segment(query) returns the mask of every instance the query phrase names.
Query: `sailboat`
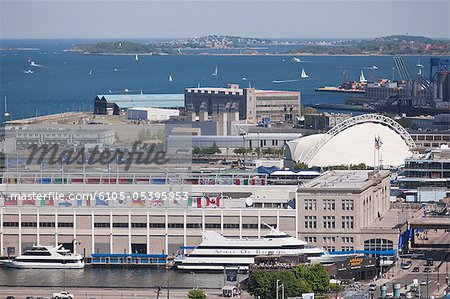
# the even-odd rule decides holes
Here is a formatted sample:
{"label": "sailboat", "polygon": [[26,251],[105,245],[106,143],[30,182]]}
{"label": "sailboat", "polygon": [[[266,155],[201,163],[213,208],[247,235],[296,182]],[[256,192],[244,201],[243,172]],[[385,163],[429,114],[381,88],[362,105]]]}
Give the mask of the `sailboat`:
{"label": "sailboat", "polygon": [[35,73],[31,70],[29,69],[23,72],[26,74],[31,74]]}
{"label": "sailboat", "polygon": [[212,73],[212,77],[213,75],[214,77],[218,75],[218,68],[216,65],[214,73]]}
{"label": "sailboat", "polygon": [[91,75],[92,75],[93,71],[91,69],[88,74]]}
{"label": "sailboat", "polygon": [[170,74],[169,76],[169,80],[168,78],[169,82],[170,82],[174,81],[173,80],[172,76]]}
{"label": "sailboat", "polygon": [[301,76],[301,78],[308,78],[309,77],[306,73],[304,69],[302,69]]}
{"label": "sailboat", "polygon": [[362,70],[361,71],[360,75],[359,80],[361,83],[366,82],[367,82],[367,81]]}
{"label": "sailboat", "polygon": [[6,117],[10,116],[10,113],[7,112],[7,99],[5,95],[4,100],[4,110],[5,108],[4,116]]}
{"label": "sailboat", "polygon": [[137,53],[135,56],[135,60],[138,61],[139,59]]}

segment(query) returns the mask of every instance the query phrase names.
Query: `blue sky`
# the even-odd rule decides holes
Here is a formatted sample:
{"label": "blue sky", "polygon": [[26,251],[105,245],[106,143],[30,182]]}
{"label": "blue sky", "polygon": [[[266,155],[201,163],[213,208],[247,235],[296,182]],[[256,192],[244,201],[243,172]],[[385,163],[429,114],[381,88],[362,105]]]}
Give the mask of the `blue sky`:
{"label": "blue sky", "polygon": [[10,1],[0,0],[0,38],[136,38],[189,37],[213,34],[281,38],[369,38],[395,34],[423,35],[428,37],[449,38],[450,26],[450,1],[386,0],[371,1],[367,0],[351,1],[334,0],[330,1],[301,1],[258,1],[254,0],[240,1],[221,1],[217,0],[203,1],[101,1]]}

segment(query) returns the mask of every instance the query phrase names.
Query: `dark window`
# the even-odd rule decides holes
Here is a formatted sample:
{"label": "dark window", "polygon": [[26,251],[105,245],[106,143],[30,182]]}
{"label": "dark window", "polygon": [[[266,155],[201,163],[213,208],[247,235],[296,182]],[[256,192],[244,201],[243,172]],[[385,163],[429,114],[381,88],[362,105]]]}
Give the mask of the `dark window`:
{"label": "dark window", "polygon": [[73,223],[69,222],[59,222],[58,225],[58,227],[73,227]]}
{"label": "dark window", "polygon": [[170,228],[182,228],[184,227],[183,223],[169,223],[168,226]]}
{"label": "dark window", "polygon": [[221,227],[220,223],[207,223],[206,225],[205,223],[205,228],[219,228]]}
{"label": "dark window", "polygon": [[201,228],[201,224],[199,223],[187,223],[186,227],[189,228]]}
{"label": "dark window", "polygon": [[94,227],[110,227],[110,223],[109,222],[107,223],[94,223]]}
{"label": "dark window", "polygon": [[113,223],[113,227],[120,228],[126,228],[128,227],[128,223]]}
{"label": "dark window", "polygon": [[165,228],[165,224],[163,223],[150,223],[149,226],[151,228]]}
{"label": "dark window", "polygon": [[[39,225],[41,227],[55,227],[55,223],[53,222],[40,222]],[[59,224],[58,225],[59,227]]]}
{"label": "dark window", "polygon": [[17,222],[3,222],[3,226],[6,227],[18,227],[19,225],[19,223]]}
{"label": "dark window", "polygon": [[37,223],[35,222],[22,222],[21,225],[23,227],[37,227]]}
{"label": "dark window", "polygon": [[145,223],[131,223],[131,227],[138,228],[146,228],[147,226],[147,224]]}

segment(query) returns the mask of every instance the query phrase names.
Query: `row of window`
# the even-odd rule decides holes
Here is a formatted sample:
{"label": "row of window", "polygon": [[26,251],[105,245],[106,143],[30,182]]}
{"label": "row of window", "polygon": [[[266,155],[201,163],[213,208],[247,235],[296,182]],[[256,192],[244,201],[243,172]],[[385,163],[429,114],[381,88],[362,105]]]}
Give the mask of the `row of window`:
{"label": "row of window", "polygon": [[[93,227],[100,228],[109,228],[111,223],[107,222],[102,223],[96,222]],[[223,224],[223,229],[239,229],[239,224],[234,223],[232,224]],[[258,224],[245,224],[245,223],[241,225],[243,229],[258,229]],[[3,227],[19,227],[19,222],[3,222]],[[37,227],[37,222],[22,222],[20,227]],[[131,223],[131,228],[146,228],[148,224],[144,223]],[[183,223],[168,223],[168,228],[184,228]],[[204,228],[221,228],[220,223],[206,223]],[[54,227],[56,226],[54,222],[40,222],[39,225],[41,227]],[[149,226],[151,228],[165,228],[165,223],[150,223]],[[129,223],[113,223],[113,227],[118,228],[125,228],[129,227]],[[201,228],[201,223],[187,223],[185,228]],[[67,222],[58,222],[58,227],[73,227],[73,223]],[[265,228],[267,227],[261,223],[260,228]],[[273,223],[272,226],[277,227]]]}
{"label": "row of window", "polygon": [[[214,229],[221,228],[220,223],[206,223],[204,227],[209,229],[216,228]],[[239,224],[235,223],[230,224],[223,224],[223,229],[239,229]],[[94,227],[101,228],[110,228],[110,222],[106,222],[104,223],[94,223]],[[245,224],[245,223],[241,225],[243,229],[258,229],[258,224]],[[149,223],[149,228],[165,228],[165,223]],[[183,223],[168,223],[168,228],[184,228]],[[148,224],[144,223],[131,223],[131,227],[136,228],[146,228]],[[187,223],[185,228],[201,228],[201,223]],[[113,223],[113,227],[120,228],[128,228],[128,223]],[[260,228],[265,228],[267,227],[261,223]],[[277,225],[271,225],[275,227]]]}
{"label": "row of window", "polygon": [[[334,216],[323,216],[323,228],[330,229],[335,229],[336,227],[336,217]],[[354,227],[354,217],[352,216],[342,216],[341,219],[341,228],[348,229],[353,229]],[[317,216],[305,216],[305,223],[304,221],[305,228],[310,229],[316,229],[317,227]]]}
{"label": "row of window", "polygon": [[[318,209],[317,199],[305,199],[304,202],[304,209],[307,210],[313,211]],[[341,203],[341,209],[347,211],[354,210],[354,200],[352,199],[343,199]],[[323,202],[323,210],[336,210],[336,200],[332,199],[324,199]]]}
{"label": "row of window", "polygon": [[[37,227],[37,222],[21,222],[21,227]],[[39,227],[55,227],[55,223],[53,222],[39,222]],[[3,226],[6,227],[19,227],[19,222],[3,222]],[[58,227],[73,227],[73,223],[67,222],[58,222]]]}
{"label": "row of window", "polygon": [[[336,247],[334,246],[323,246],[323,249],[328,252],[334,252],[336,251]],[[352,246],[342,246],[341,249],[341,251],[354,251],[354,247]]]}

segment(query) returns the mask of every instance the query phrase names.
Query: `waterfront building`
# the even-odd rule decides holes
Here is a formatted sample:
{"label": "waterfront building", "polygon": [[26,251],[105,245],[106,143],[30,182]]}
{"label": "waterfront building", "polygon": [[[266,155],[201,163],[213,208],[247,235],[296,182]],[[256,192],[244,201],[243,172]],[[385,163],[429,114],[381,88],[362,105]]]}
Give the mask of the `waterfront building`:
{"label": "waterfront building", "polygon": [[319,130],[323,131],[324,130],[328,130],[342,122],[352,117],[354,115],[350,114],[327,113],[323,113],[319,114],[310,114],[304,115],[304,128],[307,129]]}
{"label": "waterfront building", "polygon": [[[393,229],[398,220],[396,211],[389,210],[389,172],[350,171],[328,172],[319,177],[315,173],[302,185],[280,185],[273,181],[280,177],[252,172],[145,173],[45,173],[19,172],[3,173],[0,188],[0,245],[1,255],[17,255],[34,244],[47,245],[63,244],[67,248],[72,248],[78,253],[85,252],[87,257],[97,254],[175,254],[180,251],[200,244],[204,230],[213,230],[229,238],[263,238],[269,231],[264,223],[330,251],[369,250],[386,250],[397,249],[398,230]],[[188,192],[186,200],[154,198],[145,200],[140,196],[165,192]],[[52,194],[60,199],[42,198],[37,194]],[[72,198],[71,194],[78,194],[79,198]],[[26,197],[17,198],[17,194]]]}
{"label": "waterfront building", "polygon": [[386,165],[395,166],[402,165],[405,158],[412,156],[412,152],[415,148],[414,141],[406,130],[395,121],[385,116],[374,114],[366,114],[353,117],[342,122],[330,130],[323,134],[318,134],[310,135],[288,142],[285,150],[286,160],[286,165],[289,166],[297,162],[305,163],[310,166],[319,166],[323,167],[335,165],[345,165],[365,163],[370,166]]}
{"label": "waterfront building", "polygon": [[210,116],[214,119],[216,115],[231,113],[238,113],[238,119],[242,120],[246,120],[251,123],[288,122],[295,122],[300,114],[300,92],[286,91],[260,90],[253,88],[240,88],[238,84],[229,84],[228,88],[202,87],[185,89],[185,105],[187,113],[193,119],[206,120]]}
{"label": "waterfront building", "polygon": [[138,107],[134,108],[127,108],[127,119],[131,120],[146,121],[159,122],[168,120],[172,117],[176,117],[180,115],[179,110],[171,109],[149,108]]}
{"label": "waterfront building", "polygon": [[83,129],[79,129],[75,127],[69,128],[48,127],[40,126],[12,126],[6,128],[9,136],[14,136],[17,148],[24,149],[32,145],[43,145],[76,146],[93,144],[103,146],[111,145],[116,141],[115,132],[114,130]]}
{"label": "waterfront building", "polygon": [[135,108],[139,107],[146,108],[178,109],[185,107],[184,106],[184,94],[140,94],[117,94],[97,95],[94,101],[94,114],[109,115],[118,115],[123,111],[125,111],[130,108]]}
{"label": "waterfront building", "polygon": [[423,202],[430,201],[438,201],[450,196],[450,148],[445,145],[427,152],[420,158],[405,159],[405,177],[399,178],[399,187],[402,189],[408,190],[409,199],[407,195],[407,200]]}
{"label": "waterfront building", "polygon": [[450,146],[450,131],[446,130],[438,131],[440,130],[421,130],[423,131],[415,130],[408,130],[409,134],[410,134],[416,145],[416,150],[423,152],[427,149],[436,148],[443,146]]}
{"label": "waterfront building", "polygon": [[220,149],[233,149],[245,147],[246,148],[261,148],[265,149],[272,148],[283,148],[287,142],[297,139],[303,135],[299,133],[248,133],[248,134],[239,136],[239,135],[220,136],[214,135],[207,136],[169,135],[166,139],[167,145],[167,149],[180,148],[186,144],[191,144],[193,148],[198,147],[203,148],[212,147],[215,145]]}
{"label": "waterfront building", "polygon": [[394,228],[398,221],[397,211],[390,210],[389,194],[390,184],[390,171],[329,171],[321,176],[304,184],[297,189],[298,234],[303,239],[315,246],[322,247],[328,251],[376,250],[380,251],[397,249],[399,228]]}

